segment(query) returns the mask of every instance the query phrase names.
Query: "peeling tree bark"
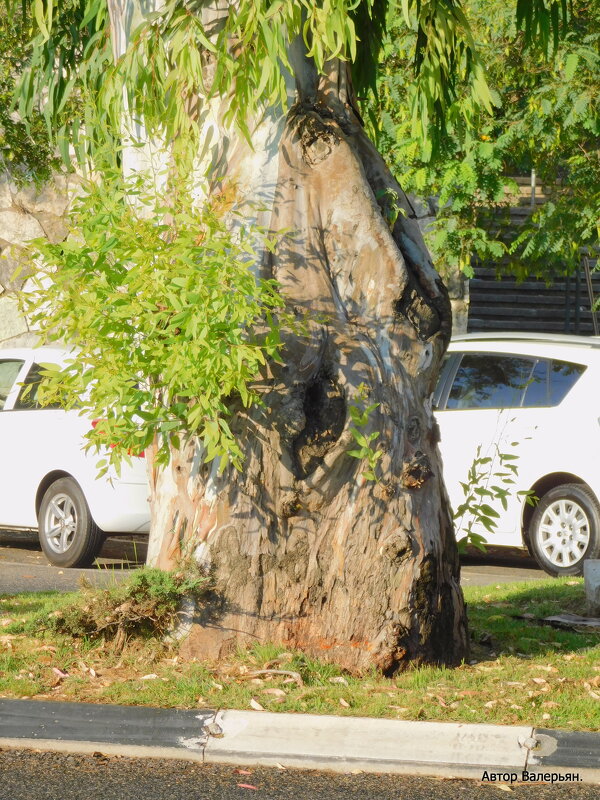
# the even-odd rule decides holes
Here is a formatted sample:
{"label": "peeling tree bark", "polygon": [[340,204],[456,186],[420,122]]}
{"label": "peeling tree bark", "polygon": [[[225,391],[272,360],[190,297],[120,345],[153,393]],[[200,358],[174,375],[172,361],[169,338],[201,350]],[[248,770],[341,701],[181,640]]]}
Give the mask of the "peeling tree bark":
{"label": "peeling tree bark", "polygon": [[[355,108],[346,65],[332,61],[328,74],[320,77],[302,54],[296,54],[296,100],[283,121],[267,117],[256,127],[254,153],[239,139],[219,154],[219,175],[227,174],[215,191],[233,186],[247,199],[270,197],[268,216],[272,231],[290,230],[276,253],[263,257],[262,274],[276,278],[289,308],[311,320],[304,334],[286,334],[285,365],[272,365],[262,387],[265,407],[237,413],[233,427],[246,449],[243,473],[202,465],[198,447],[193,442],[173,454],[169,467],[151,470],[152,529],[149,550],[149,563],[170,570],[182,556],[191,554],[211,569],[215,582],[211,603],[199,613],[183,651],[191,656],[219,657],[241,642],[274,641],[332,660],[357,673],[373,665],[387,674],[414,662],[457,664],[468,654],[465,613],[459,582],[459,564],[437,446],[438,432],[429,401],[450,334],[451,316],[447,294],[429,259],[412,207],[366,135]],[[361,406],[365,390],[368,403],[379,403],[362,432],[380,431],[375,446],[382,448],[378,482],[366,481],[361,474],[366,466],[347,453],[354,446],[348,406]],[[393,197],[401,210],[394,222]]]}

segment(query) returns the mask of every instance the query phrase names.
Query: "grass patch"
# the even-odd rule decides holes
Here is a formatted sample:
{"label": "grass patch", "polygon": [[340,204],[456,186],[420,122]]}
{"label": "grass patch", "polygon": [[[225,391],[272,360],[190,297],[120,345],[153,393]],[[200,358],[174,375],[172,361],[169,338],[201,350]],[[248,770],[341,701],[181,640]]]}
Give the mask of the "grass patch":
{"label": "grass patch", "polygon": [[[453,669],[434,667],[416,668],[387,680],[373,673],[359,678],[346,674],[336,666],[269,645],[257,645],[218,664],[180,661],[177,644],[160,638],[143,625],[120,640],[114,633],[120,625],[102,626],[112,611],[95,604],[96,630],[84,625],[75,637],[65,632],[75,606],[91,606],[86,591],[69,595],[50,593],[0,597],[0,696],[193,708],[263,708],[267,710],[447,721],[524,724],[542,727],[600,731],[600,634],[589,631],[566,631],[536,624],[534,618],[561,612],[583,613],[586,606],[582,579],[549,580],[543,582],[511,584],[494,587],[470,587],[465,590],[472,641],[472,662]],[[130,588],[119,586],[110,591],[130,592]],[[156,630],[167,630],[165,619]]]}

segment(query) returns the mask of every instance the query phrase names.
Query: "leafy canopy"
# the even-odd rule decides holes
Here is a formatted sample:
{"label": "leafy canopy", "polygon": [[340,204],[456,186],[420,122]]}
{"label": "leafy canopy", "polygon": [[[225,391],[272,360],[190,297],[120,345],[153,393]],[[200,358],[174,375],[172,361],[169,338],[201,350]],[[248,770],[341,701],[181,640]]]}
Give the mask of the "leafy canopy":
{"label": "leafy canopy", "polygon": [[[350,62],[359,97],[375,84],[383,32],[393,17],[401,14],[406,27],[415,32],[416,40],[412,58],[416,90],[412,113],[414,125],[427,133],[430,122],[443,126],[446,111],[455,100],[458,83],[465,80],[475,105],[491,106],[481,62],[459,0],[241,0],[225,8],[217,20],[206,12],[209,5],[201,0],[168,0],[157,10],[144,16],[134,12],[127,50],[113,63],[107,0],[32,0],[31,6],[34,29],[30,64],[23,74],[18,93],[19,108],[23,118],[29,118],[36,107],[44,113],[66,158],[69,144],[74,145],[82,162],[94,153],[99,144],[121,129],[124,88],[130,114],[169,141],[184,132],[196,134],[202,129],[207,99],[226,96],[230,117],[247,136],[252,119],[266,106],[285,109],[288,101],[287,75],[294,70],[289,55],[290,41],[301,39],[316,71],[323,72],[328,61],[337,58]],[[59,121],[60,112],[72,96],[85,100],[83,117]]]}
{"label": "leafy canopy", "polygon": [[[464,6],[477,47],[486,65],[487,79],[494,105],[493,115],[474,105],[465,87],[447,112],[447,131],[435,154],[413,133],[409,117],[413,101],[411,54],[415,37],[398,17],[390,28],[373,114],[383,119],[378,144],[405,189],[420,197],[438,197],[437,217],[425,235],[438,267],[470,273],[472,256],[497,263],[503,262],[519,275],[535,273],[550,277],[553,271],[562,271],[579,263],[580,247],[596,245],[600,215],[598,136],[600,132],[600,9],[584,0],[573,0],[567,33],[559,38],[556,50],[550,11],[545,22],[546,39],[529,40],[518,27],[513,8],[501,0],[465,0]],[[508,207],[517,201],[518,189],[508,175],[528,175],[533,168],[549,199],[519,232],[507,236]]]}
{"label": "leafy canopy", "polygon": [[49,179],[53,167],[58,166],[59,162],[53,151],[42,116],[37,112],[32,113],[27,124],[14,113],[13,106],[14,95],[18,77],[26,66],[27,48],[30,32],[19,5],[10,16],[0,9],[0,169],[10,171],[12,179],[18,182],[32,179],[38,183]]}

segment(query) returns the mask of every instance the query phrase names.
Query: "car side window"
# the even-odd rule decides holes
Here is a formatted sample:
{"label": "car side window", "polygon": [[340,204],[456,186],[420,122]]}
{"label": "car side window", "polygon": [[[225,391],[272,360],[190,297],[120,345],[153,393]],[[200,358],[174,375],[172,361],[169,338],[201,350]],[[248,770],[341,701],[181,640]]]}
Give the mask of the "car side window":
{"label": "car side window", "polygon": [[44,408],[53,409],[58,409],[61,407],[59,403],[50,403],[43,406],[38,402],[37,396],[39,385],[42,379],[43,368],[37,364],[33,364],[22,383],[22,387],[14,406],[14,410],[32,410]]}
{"label": "car side window", "polygon": [[18,376],[24,362],[21,360],[12,359],[0,361],[0,411],[3,410],[8,396]]}
{"label": "car side window", "polygon": [[547,407],[549,404],[549,362],[545,359],[539,359],[536,364],[528,382],[523,403],[523,407]]}
{"label": "car side window", "polygon": [[41,376],[41,369],[38,364],[33,364],[22,383],[22,387],[14,406],[15,410],[30,409],[36,409],[40,407],[37,401],[37,392]]}
{"label": "car side window", "polygon": [[535,359],[492,353],[464,353],[451,388],[446,406],[447,409],[470,409],[520,407],[524,393],[529,383],[535,364]]}
{"label": "car side window", "polygon": [[455,357],[454,354],[447,353],[444,357],[435,389],[432,396],[433,409],[438,409],[442,404],[444,389],[446,385],[446,382],[453,365]]}
{"label": "car side window", "polygon": [[576,364],[568,362],[553,360],[551,365],[550,380],[550,405],[554,406],[560,404],[586,369],[585,365]]}

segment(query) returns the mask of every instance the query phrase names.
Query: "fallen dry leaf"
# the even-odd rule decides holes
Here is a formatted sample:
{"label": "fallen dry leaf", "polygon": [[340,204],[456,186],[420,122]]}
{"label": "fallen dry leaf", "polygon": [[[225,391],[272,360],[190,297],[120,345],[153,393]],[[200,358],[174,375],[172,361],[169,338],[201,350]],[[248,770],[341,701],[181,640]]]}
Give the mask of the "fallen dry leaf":
{"label": "fallen dry leaf", "polygon": [[247,789],[253,790],[257,790],[258,788],[259,787],[249,784],[241,783],[237,783],[237,787]]}
{"label": "fallen dry leaf", "polygon": [[249,705],[255,710],[259,711],[263,711],[265,710],[263,706],[256,700],[252,698],[251,697]]}
{"label": "fallen dry leaf", "polygon": [[286,692],[280,689],[272,687],[273,688],[268,688],[263,690],[263,694],[274,696],[280,698],[287,697]]}
{"label": "fallen dry leaf", "polygon": [[341,698],[339,699],[339,703],[342,707],[346,708],[350,708],[350,704],[343,698]]}
{"label": "fallen dry leaf", "polygon": [[329,682],[333,684],[341,684],[347,686],[348,686],[348,681],[342,676],[340,676],[330,677]]}
{"label": "fallen dry leaf", "polygon": [[260,670],[256,670],[248,674],[248,677],[256,677],[260,675],[279,676],[287,676],[289,680],[285,680],[284,683],[289,683],[291,678],[299,687],[303,687],[304,684],[301,676],[298,672],[290,670],[270,669],[262,669]]}
{"label": "fallen dry leaf", "polygon": [[547,684],[547,680],[541,677],[535,677],[530,680],[539,685]]}
{"label": "fallen dry leaf", "polygon": [[53,667],[52,670],[59,678],[63,679],[67,677],[68,677],[68,673],[65,672],[56,667]]}
{"label": "fallen dry leaf", "polygon": [[234,775],[235,774],[245,775],[249,775],[253,774],[253,770],[246,770],[238,768],[237,768],[233,770]]}
{"label": "fallen dry leaf", "polygon": [[140,680],[150,680],[157,679],[158,675],[154,673],[150,673],[145,675],[140,678]]}

